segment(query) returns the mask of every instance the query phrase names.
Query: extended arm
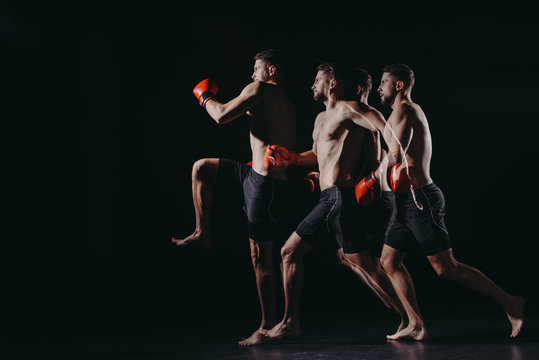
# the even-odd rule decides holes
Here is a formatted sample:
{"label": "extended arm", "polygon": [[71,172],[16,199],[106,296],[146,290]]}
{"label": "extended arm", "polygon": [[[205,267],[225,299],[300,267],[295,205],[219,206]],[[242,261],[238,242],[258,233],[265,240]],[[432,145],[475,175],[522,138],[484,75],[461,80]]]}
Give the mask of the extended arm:
{"label": "extended arm", "polygon": [[297,166],[313,168],[318,166],[317,156],[316,155],[313,150],[309,150],[299,154],[298,153]]}

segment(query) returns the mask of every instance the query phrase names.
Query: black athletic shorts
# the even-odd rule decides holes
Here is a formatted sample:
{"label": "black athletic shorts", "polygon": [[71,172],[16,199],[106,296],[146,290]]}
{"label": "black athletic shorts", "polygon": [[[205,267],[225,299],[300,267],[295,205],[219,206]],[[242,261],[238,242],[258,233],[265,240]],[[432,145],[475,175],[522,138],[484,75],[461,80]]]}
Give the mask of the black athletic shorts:
{"label": "black athletic shorts", "polygon": [[248,234],[251,239],[262,242],[284,242],[292,232],[295,226],[299,221],[302,214],[299,206],[303,202],[296,186],[291,182],[262,175],[254,171],[251,166],[233,160],[219,159],[218,182],[222,179],[235,188],[242,187],[241,195],[243,203],[243,209],[247,218]]}
{"label": "black athletic shorts", "polygon": [[392,201],[393,197],[387,193],[369,206],[360,207],[356,201],[353,187],[332,187],[321,192],[319,202],[298,226],[295,231],[303,240],[313,247],[319,247],[330,241],[330,248],[336,249],[342,248],[345,253],[358,253],[370,249],[373,240],[382,238],[390,218],[393,206]]}
{"label": "black athletic shorts", "polygon": [[428,256],[436,254],[451,248],[450,238],[444,222],[445,208],[445,200],[442,192],[436,184],[432,183],[428,185],[414,190],[417,202],[423,207],[422,211],[416,204],[411,193],[395,196],[396,206],[397,210],[392,219],[386,234],[385,244],[401,252],[407,252],[415,238],[424,254]]}
{"label": "black athletic shorts", "polygon": [[360,206],[360,219],[356,221],[359,227],[364,223],[366,227],[365,235],[358,238],[359,243],[356,247],[354,239],[352,239],[352,244],[345,248],[343,252],[350,254],[361,252],[367,247],[372,257],[377,258],[381,256],[382,249],[388,228],[393,215],[396,211],[395,200],[395,194],[391,191],[384,191],[380,194],[377,194],[373,202],[368,206]]}

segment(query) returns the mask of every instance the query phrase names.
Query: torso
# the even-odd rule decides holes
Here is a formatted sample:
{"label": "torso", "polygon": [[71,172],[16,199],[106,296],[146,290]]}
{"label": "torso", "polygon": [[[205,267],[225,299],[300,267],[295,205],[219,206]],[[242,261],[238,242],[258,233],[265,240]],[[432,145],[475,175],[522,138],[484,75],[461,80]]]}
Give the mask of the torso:
{"label": "torso", "polygon": [[267,93],[262,101],[249,110],[250,141],[253,163],[253,170],[261,174],[277,178],[286,179],[286,175],[283,169],[272,170],[270,174],[264,166],[264,154],[268,145],[273,144],[280,145],[288,149],[293,149],[295,145],[296,135],[296,120],[295,113],[290,100],[286,94],[283,88],[272,84],[261,83]]}
{"label": "torso", "polygon": [[417,187],[423,187],[433,182],[430,173],[430,163],[432,155],[432,140],[428,122],[426,116],[419,105],[412,102],[404,102],[396,106],[402,106],[403,108],[394,110],[388,120],[389,126],[395,126],[396,118],[394,115],[402,111],[407,111],[408,117],[408,123],[407,131],[411,132],[408,144],[402,144],[405,149],[406,155],[406,159],[408,163],[410,174],[414,177],[417,182]]}
{"label": "torso", "polygon": [[[354,186],[358,178],[358,172],[366,173],[375,169],[378,165],[376,160],[377,152],[375,148],[368,152],[363,147],[363,140],[366,139],[365,143],[375,147],[373,133],[369,130],[357,127],[352,131],[346,128],[345,123],[345,118],[340,104],[333,108],[320,113],[317,118],[315,124],[315,128],[313,132],[313,149],[317,156],[320,174],[320,184],[321,190],[335,186]],[[364,112],[364,109],[360,109],[356,102],[345,102],[349,104],[352,103],[360,112]],[[366,158],[360,163],[362,153]]]}

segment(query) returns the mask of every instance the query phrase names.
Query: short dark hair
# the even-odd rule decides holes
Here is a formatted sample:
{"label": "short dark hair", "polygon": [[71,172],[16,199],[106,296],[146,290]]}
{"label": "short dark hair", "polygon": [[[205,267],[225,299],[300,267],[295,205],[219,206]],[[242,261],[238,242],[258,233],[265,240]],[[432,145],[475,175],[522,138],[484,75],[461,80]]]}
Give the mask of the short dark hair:
{"label": "short dark hair", "polygon": [[369,94],[372,88],[372,78],[368,72],[367,70],[361,68],[357,68],[355,69],[356,81],[356,85],[361,87],[361,92],[364,93]]}
{"label": "short dark hair", "polygon": [[408,65],[399,63],[398,64],[394,64],[386,66],[382,69],[383,72],[387,72],[394,76],[396,79],[404,82],[406,88],[412,88],[415,82],[415,76],[413,71]]}
{"label": "short dark hair", "polygon": [[335,79],[343,85],[344,92],[344,96],[346,100],[354,98],[357,92],[356,76],[352,67],[346,64],[339,62],[323,62],[317,66],[317,70],[325,72],[331,79]]}
{"label": "short dark hair", "polygon": [[255,55],[253,59],[256,61],[257,60],[261,60],[266,62],[271,65],[272,65],[281,70],[284,70],[284,65],[281,53],[278,50],[274,49],[268,49],[259,52]]}

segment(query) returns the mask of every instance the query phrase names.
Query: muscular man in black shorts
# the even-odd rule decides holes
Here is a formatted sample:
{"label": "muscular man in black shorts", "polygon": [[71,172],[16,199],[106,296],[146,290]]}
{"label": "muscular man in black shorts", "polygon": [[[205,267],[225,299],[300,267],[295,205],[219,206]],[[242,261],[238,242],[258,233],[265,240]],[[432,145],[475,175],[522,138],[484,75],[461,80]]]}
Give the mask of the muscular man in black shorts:
{"label": "muscular man in black shorts", "polygon": [[[297,227],[282,248],[281,253],[283,260],[283,277],[285,296],[285,313],[282,321],[267,333],[273,339],[299,335],[299,301],[303,278],[303,256],[312,249],[328,241],[343,249],[346,257],[352,263],[356,262],[357,273],[368,278],[371,274],[362,267],[368,260],[371,264],[373,259],[369,259],[367,237],[386,227],[387,217],[385,222],[374,221],[376,207],[382,208],[374,195],[374,189],[371,182],[365,179],[360,182],[361,194],[358,198],[364,207],[357,206],[355,186],[357,177],[356,168],[359,163],[363,141],[370,142],[374,148],[375,132],[383,132],[386,124],[381,114],[371,107],[356,100],[356,83],[350,80],[354,78],[351,69],[341,64],[327,63],[320,65],[312,88],[315,100],[324,103],[326,110],[316,117],[313,133],[313,147],[311,151],[298,155],[280,147],[270,148],[270,161],[275,167],[292,165],[309,166],[317,162],[320,173],[320,185],[321,193],[319,202]],[[376,276],[364,280],[383,299],[390,299],[391,284],[383,272],[372,264],[372,269],[377,272]],[[380,166],[375,158],[365,162],[364,176],[370,174]],[[372,194],[370,201],[362,200]],[[394,301],[399,302],[395,295]]]}
{"label": "muscular man in black shorts", "polygon": [[440,276],[460,283],[490,298],[502,306],[508,316],[512,329],[510,337],[516,337],[522,328],[524,299],[507,293],[477,269],[459,262],[454,258],[448,232],[444,222],[445,202],[443,194],[430,177],[430,163],[432,151],[432,144],[428,121],[421,107],[411,100],[411,91],[415,81],[414,73],[409,66],[402,64],[395,64],[385,67],[378,91],[383,104],[393,108],[388,123],[402,146],[400,151],[390,154],[391,176],[390,184],[396,195],[397,212],[389,228],[386,242],[383,249],[381,262],[391,280],[408,316],[409,322],[407,327],[399,330],[387,338],[392,340],[405,339],[424,340],[428,335],[419,311],[412,279],[402,264],[410,241],[417,241],[436,273]]}
{"label": "muscular man in black shorts", "polygon": [[289,188],[286,172],[277,170],[269,173],[264,162],[264,153],[270,143],[292,148],[295,144],[296,130],[295,112],[283,86],[283,64],[279,53],[274,50],[266,50],[255,55],[254,60],[253,82],[246,86],[237,97],[226,103],[218,102],[215,97],[218,87],[213,81],[207,79],[198,84],[193,91],[200,104],[218,124],[226,124],[244,115],[248,115],[252,156],[252,166],[226,159],[203,159],[196,162],[193,167],[192,178],[193,201],[196,215],[196,227],[193,234],[183,239],[172,238],[172,242],[178,246],[197,246],[208,249],[211,245],[210,226],[210,211],[213,198],[213,190],[216,182],[223,182],[228,185],[226,191],[236,191],[242,199],[247,217],[249,239],[262,317],[260,326],[246,339],[239,342],[240,345],[254,345],[265,339],[264,332],[276,325],[275,300],[276,275],[272,261],[272,249],[275,242],[283,242],[290,231],[285,224],[293,221],[283,209],[289,209],[295,202],[292,197],[299,192]]}

